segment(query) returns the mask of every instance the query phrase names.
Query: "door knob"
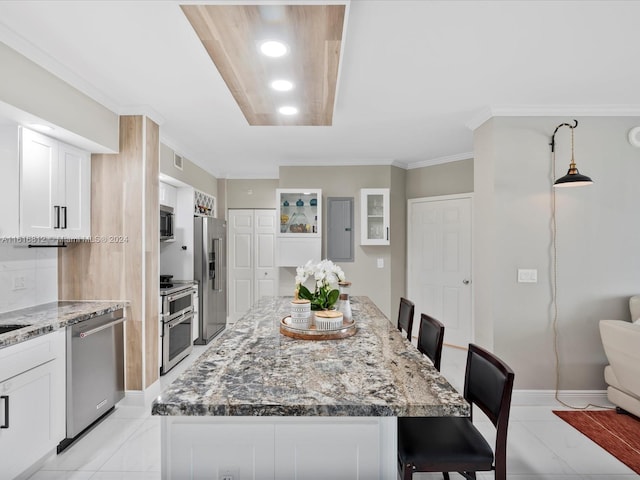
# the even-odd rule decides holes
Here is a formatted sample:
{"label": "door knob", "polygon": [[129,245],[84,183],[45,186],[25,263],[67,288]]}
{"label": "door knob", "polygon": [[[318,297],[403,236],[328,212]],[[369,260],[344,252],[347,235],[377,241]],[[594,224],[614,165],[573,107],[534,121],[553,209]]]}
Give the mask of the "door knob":
{"label": "door knob", "polygon": [[465,285],[466,285],[470,284],[470,280],[466,279],[465,279],[461,282]]}

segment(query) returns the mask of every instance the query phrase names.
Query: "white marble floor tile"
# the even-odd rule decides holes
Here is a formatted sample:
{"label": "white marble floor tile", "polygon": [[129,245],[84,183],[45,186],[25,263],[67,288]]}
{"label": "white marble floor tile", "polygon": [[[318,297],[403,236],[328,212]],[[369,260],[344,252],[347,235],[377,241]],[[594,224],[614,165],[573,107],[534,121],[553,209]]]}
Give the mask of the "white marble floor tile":
{"label": "white marble floor tile", "polygon": [[575,472],[587,475],[617,475],[634,473],[632,470],[574,428],[565,422],[561,421],[535,422],[528,422],[522,425],[533,434],[559,457],[563,459]]}
{"label": "white marble floor tile", "polygon": [[94,428],[64,451],[46,462],[41,470],[74,470],[97,471],[121,446],[144,420],[140,419],[123,419],[107,417]]}
{"label": "white marble floor tile", "polygon": [[76,470],[66,471],[54,471],[40,470],[30,477],[30,480],[86,480],[90,479],[95,472],[89,471],[80,471]]}
{"label": "white marble floor tile", "polygon": [[100,472],[104,472],[109,471],[113,472],[124,471],[130,472],[139,471],[151,471],[160,472],[161,453],[160,430],[160,420],[157,416],[144,421],[122,445],[100,468]]}

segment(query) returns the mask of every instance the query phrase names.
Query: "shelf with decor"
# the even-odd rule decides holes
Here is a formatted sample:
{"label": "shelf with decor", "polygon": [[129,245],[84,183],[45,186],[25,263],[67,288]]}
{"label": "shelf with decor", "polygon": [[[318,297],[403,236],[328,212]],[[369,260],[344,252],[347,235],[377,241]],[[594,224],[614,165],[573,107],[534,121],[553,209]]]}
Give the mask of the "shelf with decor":
{"label": "shelf with decor", "polygon": [[203,192],[194,189],[194,216],[201,216],[216,217],[216,198]]}
{"label": "shelf with decor", "polygon": [[279,266],[301,266],[309,260],[319,261],[321,252],[322,226],[322,191],[318,189],[276,189],[276,200],[280,225],[277,235],[277,261]]}

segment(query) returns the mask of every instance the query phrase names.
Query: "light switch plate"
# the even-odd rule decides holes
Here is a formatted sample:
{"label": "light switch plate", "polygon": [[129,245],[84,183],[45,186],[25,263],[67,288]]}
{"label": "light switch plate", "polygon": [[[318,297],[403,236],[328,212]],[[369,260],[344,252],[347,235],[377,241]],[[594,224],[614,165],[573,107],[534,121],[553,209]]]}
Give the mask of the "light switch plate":
{"label": "light switch plate", "polygon": [[378,258],[377,261],[377,268],[384,268],[384,259],[382,258]]}
{"label": "light switch plate", "polygon": [[537,269],[518,269],[518,283],[537,283]]}

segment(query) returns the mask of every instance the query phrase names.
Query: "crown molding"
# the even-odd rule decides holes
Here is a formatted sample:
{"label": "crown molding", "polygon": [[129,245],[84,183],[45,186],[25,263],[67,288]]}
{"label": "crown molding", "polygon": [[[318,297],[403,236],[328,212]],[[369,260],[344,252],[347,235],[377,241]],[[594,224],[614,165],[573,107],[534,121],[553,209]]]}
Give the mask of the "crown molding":
{"label": "crown molding", "polygon": [[50,55],[14,31],[10,29],[7,25],[0,23],[0,41],[23,56],[36,65],[52,74],[90,98],[112,111],[117,113],[120,107],[115,100],[72,71],[67,67]]}
{"label": "crown molding", "polygon": [[120,115],[129,115],[133,116],[142,115],[148,117],[160,126],[165,123],[165,118],[154,109],[150,106],[146,105],[141,105],[139,106],[135,106],[121,107],[115,111]]}
{"label": "crown molding", "polygon": [[550,117],[557,116],[618,116],[622,117],[629,116],[640,116],[640,104],[636,105],[619,105],[614,104],[610,105],[524,105],[502,106],[486,106],[478,110],[465,125],[469,129],[474,130],[492,117],[506,116],[520,116],[527,117],[546,116]]}
{"label": "crown molding", "polygon": [[412,163],[408,166],[408,170],[436,165],[458,161],[463,160],[473,159],[474,157],[473,152],[465,152],[461,153],[448,156],[440,157],[419,162]]}

